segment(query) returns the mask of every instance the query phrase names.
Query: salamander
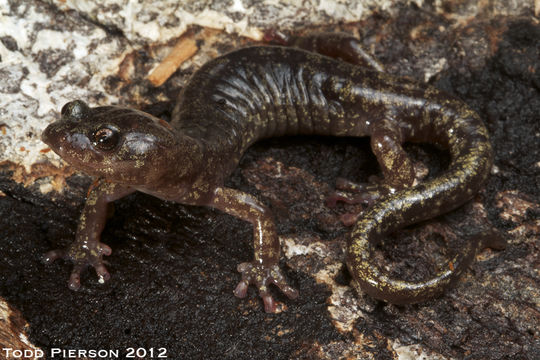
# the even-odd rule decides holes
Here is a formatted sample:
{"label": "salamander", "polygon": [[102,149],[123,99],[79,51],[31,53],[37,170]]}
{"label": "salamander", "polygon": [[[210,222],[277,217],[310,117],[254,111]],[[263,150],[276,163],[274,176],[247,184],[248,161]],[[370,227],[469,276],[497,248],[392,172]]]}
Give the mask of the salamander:
{"label": "salamander", "polygon": [[[466,268],[481,245],[491,245],[488,240],[470,241],[451,261],[453,265],[425,281],[409,281],[393,278],[375,263],[370,246],[386,235],[409,225],[446,213],[471,199],[488,178],[494,157],[487,130],[478,114],[460,100],[431,86],[384,73],[381,66],[362,50],[357,39],[344,34],[317,34],[288,41],[288,46],[254,46],[240,49],[211,60],[194,73],[180,93],[172,114],[170,123],[138,110],[117,106],[90,107],[79,99],[63,105],[60,120],[49,125],[42,134],[42,140],[70,165],[99,179],[91,186],[77,228],[75,241],[66,249],[49,251],[43,258],[49,263],[59,258],[69,259],[74,265],[69,281],[70,289],[80,288],[80,272],[87,266],[93,266],[101,282],[111,278],[103,263],[103,255],[110,255],[112,249],[99,240],[106,221],[106,204],[138,191],[178,203],[212,207],[250,223],[253,228],[254,260],[237,266],[242,277],[233,294],[245,298],[249,284],[257,287],[267,312],[276,312],[276,304],[267,286],[274,283],[289,299],[297,298],[298,292],[288,284],[279,267],[280,245],[271,211],[252,195],[223,185],[227,177],[236,167],[247,148],[259,139],[287,135],[312,135],[368,137],[384,178],[381,183],[358,187],[345,183],[344,188],[358,188],[362,194],[350,201],[370,200],[370,207],[357,216],[348,243],[346,262],[355,285],[374,298],[400,304],[419,302],[440,295]],[[451,158],[450,164],[444,172],[430,180],[416,181],[413,163],[402,147],[403,142],[430,143],[448,150]]]}

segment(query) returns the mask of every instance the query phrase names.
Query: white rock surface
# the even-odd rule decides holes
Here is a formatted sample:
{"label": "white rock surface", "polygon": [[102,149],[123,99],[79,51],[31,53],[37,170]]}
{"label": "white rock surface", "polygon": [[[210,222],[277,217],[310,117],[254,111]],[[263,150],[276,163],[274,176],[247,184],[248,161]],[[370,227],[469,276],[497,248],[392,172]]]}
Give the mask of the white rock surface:
{"label": "white rock surface", "polygon": [[97,2],[74,0],[61,1],[48,0],[52,3],[57,4],[63,9],[74,9],[103,24],[114,26],[122,31],[129,40],[135,42],[165,42],[180,35],[191,25],[198,25],[223,30],[259,40],[261,36],[261,30],[270,27],[291,28],[313,24],[320,24],[357,21],[375,9],[387,10],[398,3],[408,3],[413,2],[421,5],[423,0],[293,0],[286,1],[270,0],[261,1],[251,0],[209,0],[180,2],[176,0],[143,1],[121,0],[109,0]]}
{"label": "white rock surface", "polygon": [[0,0],[0,75],[2,79],[0,85],[0,164],[7,161],[23,166],[30,172],[31,165],[47,156],[58,164],[58,159],[51,153],[45,155],[40,151],[47,147],[41,142],[39,136],[46,125],[55,119],[61,107],[65,102],[77,98],[90,99],[105,96],[104,101],[116,102],[114,94],[105,94],[102,84],[103,79],[117,70],[123,54],[130,49],[127,41],[116,38],[108,38],[104,30],[96,26],[66,16],[43,4],[23,1],[18,3]]}

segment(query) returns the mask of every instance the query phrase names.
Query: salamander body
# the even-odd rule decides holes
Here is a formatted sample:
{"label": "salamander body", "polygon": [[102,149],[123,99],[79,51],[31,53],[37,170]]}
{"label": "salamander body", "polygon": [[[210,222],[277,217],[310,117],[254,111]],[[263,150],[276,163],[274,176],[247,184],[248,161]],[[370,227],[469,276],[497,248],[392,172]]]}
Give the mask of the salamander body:
{"label": "salamander body", "polygon": [[[370,208],[358,216],[348,244],[347,266],[356,284],[373,297],[396,303],[418,302],[438,295],[459,276],[473,257],[478,244],[471,242],[453,261],[454,266],[427,281],[411,282],[391,278],[373,262],[369,244],[402,227],[445,213],[471,199],[487,179],[492,163],[492,152],[487,131],[478,115],[462,102],[430,86],[386,74],[368,61],[349,56],[358,44],[354,39],[344,36],[320,35],[303,48],[317,52],[282,46],[259,46],[240,49],[210,61],[194,74],[180,94],[170,124],[137,110],[114,106],[91,108],[79,100],[66,104],[62,110],[62,119],[46,127],[42,139],[68,163],[100,180],[91,188],[79,224],[75,241],[68,249],[51,251],[45,256],[49,262],[61,257],[70,259],[75,265],[68,284],[75,289],[80,286],[80,271],[90,264],[103,281],[110,276],[102,263],[102,256],[110,254],[110,248],[98,240],[105,223],[105,210],[108,203],[135,191],[141,191],[169,201],[213,207],[253,224],[254,261],[238,265],[243,278],[235,290],[236,296],[245,297],[249,283],[257,286],[267,311],[275,312],[275,303],[266,286],[273,283],[292,299],[298,293],[287,284],[278,266],[279,242],[271,212],[253,196],[224,186],[224,180],[235,168],[246,149],[258,139],[293,134],[368,137],[384,176]],[[405,142],[427,142],[449,150],[452,162],[445,172],[432,180],[416,183],[413,164],[401,146]],[[343,44],[346,50],[340,53],[337,44]],[[320,53],[346,60],[331,58]]]}

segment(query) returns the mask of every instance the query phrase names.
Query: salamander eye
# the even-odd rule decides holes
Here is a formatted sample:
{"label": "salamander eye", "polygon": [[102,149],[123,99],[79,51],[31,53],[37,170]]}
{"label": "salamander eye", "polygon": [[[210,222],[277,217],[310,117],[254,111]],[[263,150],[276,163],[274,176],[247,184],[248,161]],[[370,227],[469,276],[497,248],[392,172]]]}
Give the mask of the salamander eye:
{"label": "salamander eye", "polygon": [[115,148],[119,142],[120,136],[117,130],[110,127],[106,126],[98,129],[92,135],[92,141],[94,146],[100,149],[105,151],[109,151]]}
{"label": "salamander eye", "polygon": [[62,107],[61,112],[62,117],[66,117],[75,120],[79,120],[84,118],[90,109],[87,104],[80,100],[76,100],[67,103]]}

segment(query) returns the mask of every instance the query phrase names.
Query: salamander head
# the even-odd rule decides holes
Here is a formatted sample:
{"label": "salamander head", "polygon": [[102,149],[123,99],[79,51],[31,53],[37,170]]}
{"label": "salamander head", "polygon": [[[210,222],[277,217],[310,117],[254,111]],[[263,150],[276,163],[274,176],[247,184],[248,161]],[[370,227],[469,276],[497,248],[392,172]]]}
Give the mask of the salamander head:
{"label": "salamander head", "polygon": [[61,119],[49,125],[42,134],[42,140],[67,162],[76,168],[92,175],[102,177],[114,182],[135,185],[149,184],[159,179],[168,169],[171,160],[167,154],[173,152],[178,145],[178,137],[167,123],[141,111],[115,106],[110,106],[90,108],[82,101],[76,100],[65,104],[61,111]]}

